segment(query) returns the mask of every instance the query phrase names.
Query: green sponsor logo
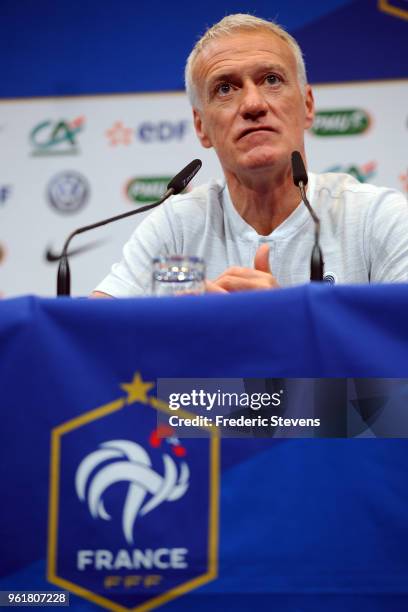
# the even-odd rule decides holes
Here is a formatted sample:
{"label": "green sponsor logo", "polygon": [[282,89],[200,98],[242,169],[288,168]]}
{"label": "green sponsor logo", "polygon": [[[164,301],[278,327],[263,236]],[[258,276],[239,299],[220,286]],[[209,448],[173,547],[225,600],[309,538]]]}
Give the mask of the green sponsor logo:
{"label": "green sponsor logo", "polygon": [[44,121],[36,125],[32,130],[30,134],[30,140],[33,148],[32,155],[58,155],[77,154],[79,151],[77,143],[78,134],[83,130],[85,122],[85,118],[81,116],[71,121],[62,120],[54,122],[49,120]]}
{"label": "green sponsor logo", "polygon": [[167,190],[167,186],[172,177],[140,177],[132,179],[127,184],[125,189],[127,197],[133,202],[143,204],[151,203],[157,201],[163,194]]}
{"label": "green sponsor logo", "polygon": [[368,113],[362,109],[340,109],[338,110],[325,110],[317,112],[315,118],[311,131],[315,136],[348,136],[361,134],[369,128],[370,124],[370,117]]}

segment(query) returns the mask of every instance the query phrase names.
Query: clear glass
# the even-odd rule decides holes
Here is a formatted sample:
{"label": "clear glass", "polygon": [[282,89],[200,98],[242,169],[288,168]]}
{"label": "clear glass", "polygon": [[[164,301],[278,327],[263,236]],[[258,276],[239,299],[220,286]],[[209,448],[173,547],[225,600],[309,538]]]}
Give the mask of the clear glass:
{"label": "clear glass", "polygon": [[205,265],[204,260],[198,257],[186,256],[165,256],[163,257],[155,258],[152,263],[153,267],[152,278],[152,294],[158,296],[165,296],[185,294],[202,294],[205,290]]}

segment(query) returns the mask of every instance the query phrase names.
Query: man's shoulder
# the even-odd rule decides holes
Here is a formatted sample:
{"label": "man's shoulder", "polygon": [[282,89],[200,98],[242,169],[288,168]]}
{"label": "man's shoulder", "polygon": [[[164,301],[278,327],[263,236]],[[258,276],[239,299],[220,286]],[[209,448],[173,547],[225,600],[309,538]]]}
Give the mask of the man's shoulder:
{"label": "man's shoulder", "polygon": [[191,210],[197,210],[197,208],[205,208],[209,205],[216,203],[221,204],[222,198],[222,193],[225,188],[225,180],[219,179],[211,179],[208,183],[198,186],[187,192],[171,197],[168,202],[172,210],[176,213],[183,212]]}
{"label": "man's shoulder", "polygon": [[393,196],[396,198],[404,198],[403,194],[396,190],[391,188],[378,186],[368,183],[362,183],[353,176],[349,174],[344,173],[326,172],[328,173],[313,174],[314,180],[314,195],[318,197],[322,197],[326,196],[334,199],[352,199],[359,198],[360,200],[374,201],[389,196]]}
{"label": "man's shoulder", "polygon": [[207,183],[197,187],[187,192],[170,197],[163,205],[158,207],[149,214],[136,229],[136,235],[146,235],[150,231],[155,235],[158,230],[162,233],[173,228],[177,228],[177,231],[188,231],[192,228],[202,227],[208,217],[215,218],[222,218],[222,202],[223,200],[222,193],[226,183],[221,180],[212,180]]}

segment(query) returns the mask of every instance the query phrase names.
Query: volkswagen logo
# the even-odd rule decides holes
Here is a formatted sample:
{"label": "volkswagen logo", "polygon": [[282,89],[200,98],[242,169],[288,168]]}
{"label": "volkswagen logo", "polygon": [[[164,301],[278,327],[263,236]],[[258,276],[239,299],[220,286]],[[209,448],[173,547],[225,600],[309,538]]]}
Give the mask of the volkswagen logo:
{"label": "volkswagen logo", "polygon": [[52,207],[62,214],[72,214],[77,212],[83,208],[88,201],[90,190],[88,181],[79,172],[73,171],[66,171],[58,174],[52,178],[48,185],[47,193],[49,201]]}

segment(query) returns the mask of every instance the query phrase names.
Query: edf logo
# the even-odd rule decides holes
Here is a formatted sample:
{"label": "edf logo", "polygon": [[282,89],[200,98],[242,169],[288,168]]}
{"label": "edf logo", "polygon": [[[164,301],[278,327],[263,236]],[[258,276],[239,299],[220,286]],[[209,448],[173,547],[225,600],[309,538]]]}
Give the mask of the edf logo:
{"label": "edf logo", "polygon": [[0,204],[4,204],[10,196],[11,194],[11,186],[7,185],[0,185]]}
{"label": "edf logo", "polygon": [[174,122],[166,121],[161,121],[157,123],[149,122],[144,122],[137,127],[136,132],[136,137],[146,143],[159,142],[167,142],[173,140],[181,141],[187,132],[191,122],[187,120],[182,120]]}

